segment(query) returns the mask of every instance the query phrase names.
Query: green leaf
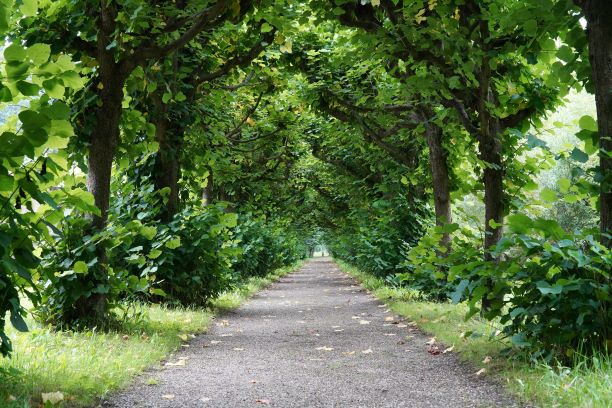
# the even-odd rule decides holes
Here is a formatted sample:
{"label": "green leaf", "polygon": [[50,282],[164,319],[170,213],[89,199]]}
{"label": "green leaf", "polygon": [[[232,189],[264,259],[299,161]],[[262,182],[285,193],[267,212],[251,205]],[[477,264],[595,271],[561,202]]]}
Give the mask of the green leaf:
{"label": "green leaf", "polygon": [[77,90],[83,87],[85,83],[85,79],[76,72],[72,70],[65,72],[61,74],[61,78],[62,82],[65,86],[70,88],[74,90]]}
{"label": "green leaf", "polygon": [[38,10],[38,0],[23,0],[23,2],[20,8],[20,10],[26,17],[30,16],[34,16],[37,14]]}
{"label": "green leaf", "polygon": [[77,261],[73,266],[73,269],[75,273],[80,274],[86,274],[88,271],[88,266],[85,262],[81,261]]}
{"label": "green leaf", "polygon": [[64,97],[65,88],[61,82],[57,79],[53,78],[43,82],[43,87],[48,95],[53,98],[59,99]]}
{"label": "green leaf", "polygon": [[40,89],[38,85],[24,81],[18,81],[16,84],[17,89],[25,96],[35,96],[39,93]]}
{"label": "green leaf", "polygon": [[28,328],[26,323],[21,314],[15,311],[12,311],[11,314],[10,320],[12,325],[16,329],[21,332],[28,332]]}
{"label": "green leaf", "polygon": [[13,44],[9,46],[4,50],[4,57],[7,62],[15,61],[21,63],[26,59],[27,55],[25,48],[18,44]]}
{"label": "green leaf", "polygon": [[469,279],[463,279],[457,286],[451,297],[453,304],[458,304],[463,296],[464,290],[468,287],[469,283]]}
{"label": "green leaf", "polygon": [[11,61],[7,61],[5,68],[7,74],[7,78],[10,80],[26,79],[28,71],[30,67],[30,63],[28,62]]}
{"label": "green leaf", "polygon": [[513,214],[508,217],[508,225],[511,230],[518,233],[527,233],[533,225],[532,219],[523,214]]}
{"label": "green leaf", "polygon": [[563,286],[559,284],[552,286],[547,282],[543,281],[536,282],[536,286],[541,293],[545,295],[548,294],[557,295],[561,294],[563,290]]}
{"label": "green leaf", "polygon": [[598,132],[598,126],[596,121],[592,116],[586,115],[580,118],[578,123],[580,128],[594,132]]}
{"label": "green leaf", "polygon": [[576,161],[581,163],[585,163],[588,161],[589,157],[586,153],[576,147],[572,150],[572,151],[570,155],[571,158]]}
{"label": "green leaf", "polygon": [[13,191],[15,187],[14,184],[14,177],[13,177],[9,175],[1,175],[0,173],[0,192],[6,192]]}
{"label": "green leaf", "polygon": [[26,52],[28,56],[32,61],[36,65],[41,65],[46,62],[47,62],[50,56],[51,50],[50,45],[41,43],[36,43],[29,47]]}
{"label": "green leaf", "polygon": [[553,190],[549,188],[545,188],[541,190],[540,194],[540,198],[545,201],[550,202],[555,202],[557,199],[557,193]]}
{"label": "green leaf", "polygon": [[523,25],[523,29],[526,35],[529,36],[535,36],[537,32],[538,26],[537,21],[532,19],[525,21]]}
{"label": "green leaf", "polygon": [[565,178],[560,178],[557,182],[560,190],[562,193],[566,193],[569,189],[571,185],[571,181],[569,179]]}
{"label": "green leaf", "polygon": [[163,297],[166,297],[167,295],[165,291],[164,291],[160,288],[150,288],[150,290],[149,290],[151,294]]}
{"label": "green leaf", "polygon": [[171,249],[175,249],[181,246],[181,241],[180,237],[176,237],[172,239],[167,241],[165,245],[167,248]]}
{"label": "green leaf", "polygon": [[140,230],[140,234],[144,237],[149,240],[153,239],[157,233],[157,228],[153,226],[142,226]]}
{"label": "green leaf", "polygon": [[0,85],[0,102],[9,102],[13,100],[13,96],[9,88],[1,84]]}
{"label": "green leaf", "polygon": [[162,253],[162,251],[158,249],[153,249],[149,252],[148,257],[151,259],[157,259]]}
{"label": "green leaf", "polygon": [[49,124],[49,120],[47,116],[35,111],[31,110],[24,110],[19,113],[18,117],[22,123],[25,130],[32,130],[39,129]]}

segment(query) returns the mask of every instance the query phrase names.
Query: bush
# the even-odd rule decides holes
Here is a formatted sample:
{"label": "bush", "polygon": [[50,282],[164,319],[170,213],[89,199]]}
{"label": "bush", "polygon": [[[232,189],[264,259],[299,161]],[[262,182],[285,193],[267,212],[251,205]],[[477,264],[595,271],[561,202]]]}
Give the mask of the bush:
{"label": "bush", "polygon": [[491,302],[490,308],[482,314],[489,319],[499,319],[504,326],[503,333],[510,337],[514,346],[525,351],[535,358],[569,358],[578,350],[600,350],[606,348],[612,335],[612,303],[610,277],[612,266],[612,253],[588,234],[567,235],[556,221],[539,218],[532,219],[521,214],[508,217],[509,231],[498,244],[493,254],[501,259],[497,262],[476,261],[457,265],[450,268],[450,278],[462,277],[455,292],[459,295],[467,293],[472,314],[479,312],[479,303],[485,295]]}
{"label": "bush", "polygon": [[293,263],[307,256],[307,248],[303,242],[283,229],[270,224],[266,224],[264,218],[255,218],[251,213],[239,215],[237,226],[235,230],[235,237],[241,249],[241,254],[238,261],[234,265],[234,270],[243,278],[254,276],[263,276],[276,269]]}

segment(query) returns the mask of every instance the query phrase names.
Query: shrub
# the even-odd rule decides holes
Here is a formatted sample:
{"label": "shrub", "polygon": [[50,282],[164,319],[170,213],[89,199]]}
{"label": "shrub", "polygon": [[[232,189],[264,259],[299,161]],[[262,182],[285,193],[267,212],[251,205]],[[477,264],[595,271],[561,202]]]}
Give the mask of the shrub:
{"label": "shrub", "polygon": [[478,313],[480,300],[486,296],[491,302],[491,307],[482,313],[489,319],[499,319],[504,326],[503,333],[510,337],[514,346],[525,351],[535,358],[568,358],[578,350],[600,350],[606,347],[612,335],[612,303],[610,277],[612,266],[612,256],[609,249],[600,244],[589,234],[567,234],[556,221],[539,218],[532,219],[521,214],[508,217],[509,231],[498,244],[493,254],[501,260],[497,262],[476,261],[468,263],[460,263],[450,268],[450,278],[462,277],[455,292],[459,295],[467,294],[471,314]]}

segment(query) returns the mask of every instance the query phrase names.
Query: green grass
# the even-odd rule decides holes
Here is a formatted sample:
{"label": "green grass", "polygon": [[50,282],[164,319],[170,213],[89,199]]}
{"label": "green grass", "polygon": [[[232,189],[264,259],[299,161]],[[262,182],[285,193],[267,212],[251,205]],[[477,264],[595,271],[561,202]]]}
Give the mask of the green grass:
{"label": "green grass", "polygon": [[0,408],[40,406],[42,393],[61,392],[65,399],[58,406],[88,406],[94,404],[96,400],[123,387],[146,368],[153,365],[177,349],[192,336],[206,331],[211,319],[215,313],[235,307],[256,292],[282,276],[296,269],[298,265],[281,269],[265,277],[250,278],[237,290],[223,294],[207,309],[168,308],[160,305],[141,305],[136,307],[136,318],[126,319],[120,330],[109,332],[88,331],[84,332],[55,331],[37,324],[29,318],[28,324],[31,330],[27,333],[19,333],[8,326],[8,332],[15,348],[11,359],[0,358]]}
{"label": "green grass", "polygon": [[572,368],[543,364],[533,364],[526,361],[505,358],[499,353],[509,345],[495,333],[500,329],[497,325],[477,317],[464,321],[467,308],[461,304],[427,302],[420,300],[417,292],[408,289],[394,288],[385,285],[383,280],[338,261],[342,269],[357,279],[376,296],[390,306],[391,310],[412,320],[426,333],[434,337],[446,347],[452,347],[461,359],[473,365],[475,373],[483,367],[486,374],[493,377],[505,385],[518,399],[542,407],[568,407],[575,408],[584,407],[603,408],[612,406],[612,356],[598,354],[594,357],[577,356]]}

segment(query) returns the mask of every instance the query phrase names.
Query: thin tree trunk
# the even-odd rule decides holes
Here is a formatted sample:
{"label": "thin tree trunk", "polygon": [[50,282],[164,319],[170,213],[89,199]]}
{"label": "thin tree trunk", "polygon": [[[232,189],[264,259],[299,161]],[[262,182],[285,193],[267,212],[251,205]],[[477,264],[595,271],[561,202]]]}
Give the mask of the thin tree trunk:
{"label": "thin tree trunk", "polygon": [[[502,227],[505,213],[503,180],[504,174],[502,158],[502,146],[500,138],[502,134],[502,129],[499,119],[495,117],[489,111],[488,105],[495,105],[495,99],[492,93],[490,81],[491,77],[491,71],[489,60],[486,56],[482,63],[480,75],[479,104],[478,110],[480,121],[479,148],[479,156],[484,166],[483,172],[485,214],[484,260],[489,261],[497,261],[490,251],[498,243],[502,236]],[[482,299],[482,306],[481,313],[485,313],[490,310],[494,299],[485,295]],[[489,291],[493,289],[493,280],[488,278],[487,285]]]}
{"label": "thin tree trunk", "polygon": [[494,260],[489,250],[502,238],[502,226],[505,212],[504,201],[502,147],[500,139],[502,132],[500,121],[489,112],[487,105],[495,103],[490,87],[491,72],[488,57],[483,60],[480,82],[479,109],[480,124],[479,147],[479,157],[484,162],[483,179],[485,194],[485,228],[484,247],[486,260]]}
{"label": "thin tree trunk", "polygon": [[207,183],[205,187],[203,188],[202,193],[202,200],[204,201],[205,205],[209,205],[212,203],[213,197],[214,180],[213,173],[211,168],[208,169]]}
{"label": "thin tree trunk", "polygon": [[[433,193],[436,221],[438,227],[447,223],[452,223],[452,218],[450,196],[450,184],[448,167],[446,159],[446,154],[442,145],[442,129],[433,123],[426,123],[425,127],[425,131],[429,152],[429,157],[433,188]],[[446,255],[450,250],[450,233],[445,232],[440,242],[440,245],[447,248]]]}
{"label": "thin tree trunk", "polygon": [[595,86],[595,93],[598,128],[600,139],[600,171],[603,179],[600,185],[600,228],[602,235],[601,242],[610,248],[612,240],[602,234],[612,234],[612,173],[612,129],[612,5],[609,0],[587,0],[581,2],[587,21],[587,34],[589,45],[589,58],[592,69],[592,79]]}
{"label": "thin tree trunk", "polygon": [[180,154],[182,142],[182,130],[178,129],[172,128],[166,119],[161,119],[155,123],[156,127],[156,138],[159,145],[158,152],[155,160],[154,173],[155,186],[157,190],[168,188],[169,193],[161,214],[160,219],[165,223],[170,222],[179,209],[179,192],[178,183],[180,175]]}

